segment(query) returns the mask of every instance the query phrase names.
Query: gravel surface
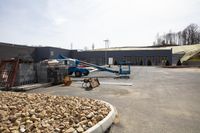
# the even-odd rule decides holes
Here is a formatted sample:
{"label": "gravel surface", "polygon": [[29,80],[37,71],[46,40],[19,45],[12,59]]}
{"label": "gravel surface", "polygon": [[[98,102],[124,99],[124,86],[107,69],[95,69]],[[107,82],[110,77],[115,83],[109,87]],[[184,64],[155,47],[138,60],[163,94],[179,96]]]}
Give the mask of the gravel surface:
{"label": "gravel surface", "polygon": [[4,133],[9,132],[17,133],[20,132],[46,132],[44,133],[51,132],[64,132],[68,133],[75,132],[84,132],[89,128],[93,126],[100,121],[105,117],[106,117],[110,110],[110,108],[106,106],[106,104],[99,101],[87,98],[74,97],[64,96],[53,96],[42,94],[33,94],[10,92],[0,92],[0,132]]}

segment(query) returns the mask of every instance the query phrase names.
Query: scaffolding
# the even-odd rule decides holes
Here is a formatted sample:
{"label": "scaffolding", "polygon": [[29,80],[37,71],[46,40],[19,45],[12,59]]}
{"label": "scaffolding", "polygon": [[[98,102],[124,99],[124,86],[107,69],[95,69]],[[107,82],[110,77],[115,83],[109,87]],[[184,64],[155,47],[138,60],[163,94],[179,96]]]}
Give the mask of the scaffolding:
{"label": "scaffolding", "polygon": [[13,87],[15,83],[16,79],[17,72],[19,65],[19,60],[17,57],[16,59],[2,60],[0,64],[0,87],[4,88],[8,88],[6,89]]}

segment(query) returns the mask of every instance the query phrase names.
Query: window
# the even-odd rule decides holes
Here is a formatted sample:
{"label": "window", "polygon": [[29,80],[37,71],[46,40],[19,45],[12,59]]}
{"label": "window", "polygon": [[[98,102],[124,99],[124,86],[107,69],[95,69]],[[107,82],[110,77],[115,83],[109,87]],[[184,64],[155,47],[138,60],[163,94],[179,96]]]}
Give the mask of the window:
{"label": "window", "polygon": [[54,56],[54,51],[50,51],[50,56]]}

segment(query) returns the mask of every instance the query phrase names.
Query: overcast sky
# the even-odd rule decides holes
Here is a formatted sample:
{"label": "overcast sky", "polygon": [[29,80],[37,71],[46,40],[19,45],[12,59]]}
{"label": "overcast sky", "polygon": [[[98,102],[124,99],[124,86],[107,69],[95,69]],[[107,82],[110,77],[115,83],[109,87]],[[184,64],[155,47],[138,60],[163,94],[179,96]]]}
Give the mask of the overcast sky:
{"label": "overcast sky", "polygon": [[7,42],[21,44],[33,45],[52,46],[65,48],[69,49],[72,42],[74,49],[83,49],[86,45],[90,50],[94,42],[95,48],[100,48],[105,47],[103,40],[108,39],[110,40],[110,47],[131,46],[141,46],[152,45],[153,42],[157,33],[162,33],[171,31],[173,32],[181,30],[191,23],[195,23],[200,25],[200,0],[0,0],[0,42]]}

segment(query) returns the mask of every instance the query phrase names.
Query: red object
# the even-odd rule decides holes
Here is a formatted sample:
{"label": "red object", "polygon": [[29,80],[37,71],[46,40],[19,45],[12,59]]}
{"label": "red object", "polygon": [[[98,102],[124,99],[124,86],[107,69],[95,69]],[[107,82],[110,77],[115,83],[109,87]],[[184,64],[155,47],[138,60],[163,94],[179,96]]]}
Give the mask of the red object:
{"label": "red object", "polygon": [[9,88],[14,86],[16,79],[17,72],[19,67],[19,60],[17,57],[16,59],[4,60],[1,61],[0,66],[0,86],[2,87]]}

